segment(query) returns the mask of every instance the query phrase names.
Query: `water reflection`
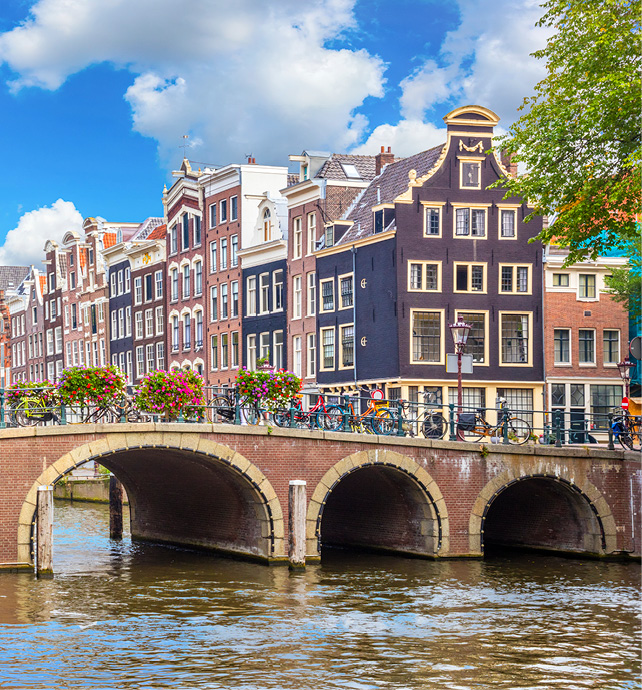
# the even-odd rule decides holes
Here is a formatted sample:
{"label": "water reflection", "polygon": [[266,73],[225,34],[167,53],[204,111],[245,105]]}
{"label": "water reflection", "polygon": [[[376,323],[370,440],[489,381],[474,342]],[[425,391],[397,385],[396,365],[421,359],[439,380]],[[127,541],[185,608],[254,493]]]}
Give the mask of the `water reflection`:
{"label": "water reflection", "polygon": [[56,504],[55,579],[38,581],[28,574],[2,575],[0,582],[0,683],[3,687],[38,688],[353,688],[443,688],[465,690],[484,688],[635,688],[639,678],[638,641],[639,571],[638,566],[521,555],[504,556],[485,561],[426,561],[354,554],[338,551],[324,553],[324,563],[301,572],[210,557],[176,549],[108,540],[108,513],[103,506]]}

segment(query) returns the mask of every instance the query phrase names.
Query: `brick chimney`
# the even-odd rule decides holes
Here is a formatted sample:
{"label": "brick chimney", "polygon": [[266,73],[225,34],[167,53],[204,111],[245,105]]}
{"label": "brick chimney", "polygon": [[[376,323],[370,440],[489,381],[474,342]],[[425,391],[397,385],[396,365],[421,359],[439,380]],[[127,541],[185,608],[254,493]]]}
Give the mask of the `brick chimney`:
{"label": "brick chimney", "polygon": [[375,156],[376,166],[376,175],[379,175],[383,168],[390,163],[394,162],[394,155],[391,151],[391,147],[387,147],[387,152],[384,146],[381,146],[381,151]]}
{"label": "brick chimney", "polygon": [[511,177],[517,177],[517,163],[513,163],[512,159],[514,154],[503,151],[501,153],[501,160],[502,164],[508,172]]}

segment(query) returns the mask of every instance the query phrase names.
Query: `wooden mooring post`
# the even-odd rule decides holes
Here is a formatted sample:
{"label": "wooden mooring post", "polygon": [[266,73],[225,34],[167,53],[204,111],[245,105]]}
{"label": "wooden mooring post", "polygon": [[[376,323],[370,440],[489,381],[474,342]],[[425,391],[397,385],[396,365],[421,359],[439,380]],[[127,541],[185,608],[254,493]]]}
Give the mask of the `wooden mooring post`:
{"label": "wooden mooring post", "polygon": [[289,483],[289,550],[288,552],[290,568],[305,568],[306,541],[306,516],[307,508],[306,481],[300,480],[291,480]]}
{"label": "wooden mooring post", "polygon": [[53,520],[54,514],[53,491],[53,486],[39,486],[37,496],[36,537],[36,576],[39,578],[53,577]]}
{"label": "wooden mooring post", "polygon": [[123,488],[121,483],[114,475],[110,475],[109,490],[110,533],[110,538],[120,540],[123,535]]}

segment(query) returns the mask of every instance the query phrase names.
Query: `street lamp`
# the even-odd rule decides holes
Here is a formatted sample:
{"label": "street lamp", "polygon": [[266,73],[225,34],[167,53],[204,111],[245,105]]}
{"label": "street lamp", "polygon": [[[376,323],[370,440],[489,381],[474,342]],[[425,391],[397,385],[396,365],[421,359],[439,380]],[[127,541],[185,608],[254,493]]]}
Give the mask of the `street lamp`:
{"label": "street lamp", "polygon": [[632,370],[635,366],[635,364],[629,360],[625,359],[617,364],[618,369],[625,386],[625,396],[628,400],[629,394],[630,381],[632,374]]}
{"label": "street lamp", "polygon": [[462,374],[462,356],[467,340],[469,332],[472,326],[462,321],[458,321],[449,325],[455,348],[455,353],[457,356],[458,388],[457,399],[458,412],[457,416],[458,424],[457,439],[462,440],[461,432],[459,428],[459,418],[461,414],[463,399]]}

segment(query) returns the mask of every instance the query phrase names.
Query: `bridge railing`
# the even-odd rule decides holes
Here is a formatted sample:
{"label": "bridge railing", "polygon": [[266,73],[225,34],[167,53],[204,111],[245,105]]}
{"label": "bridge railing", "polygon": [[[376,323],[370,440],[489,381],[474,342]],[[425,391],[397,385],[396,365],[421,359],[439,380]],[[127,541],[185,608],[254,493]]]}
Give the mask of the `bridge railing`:
{"label": "bridge railing", "polygon": [[171,416],[154,415],[137,409],[134,403],[134,389],[129,387],[126,396],[117,402],[107,405],[64,405],[57,397],[56,388],[44,387],[0,390],[0,427],[64,424],[137,422],[144,421],[204,422],[276,426],[287,428],[403,436],[497,444],[539,443],[559,446],[571,444],[604,444],[613,449],[616,441],[626,448],[639,448],[641,431],[640,418],[630,417],[620,408],[595,412],[556,410],[535,410],[530,407],[508,407],[506,401],[498,398],[494,407],[444,404],[427,394],[421,400],[407,401],[396,399],[375,400],[369,395],[332,395],[298,396],[285,405],[276,405],[268,401],[257,402],[246,398],[234,387],[205,386],[203,403],[186,408]]}

